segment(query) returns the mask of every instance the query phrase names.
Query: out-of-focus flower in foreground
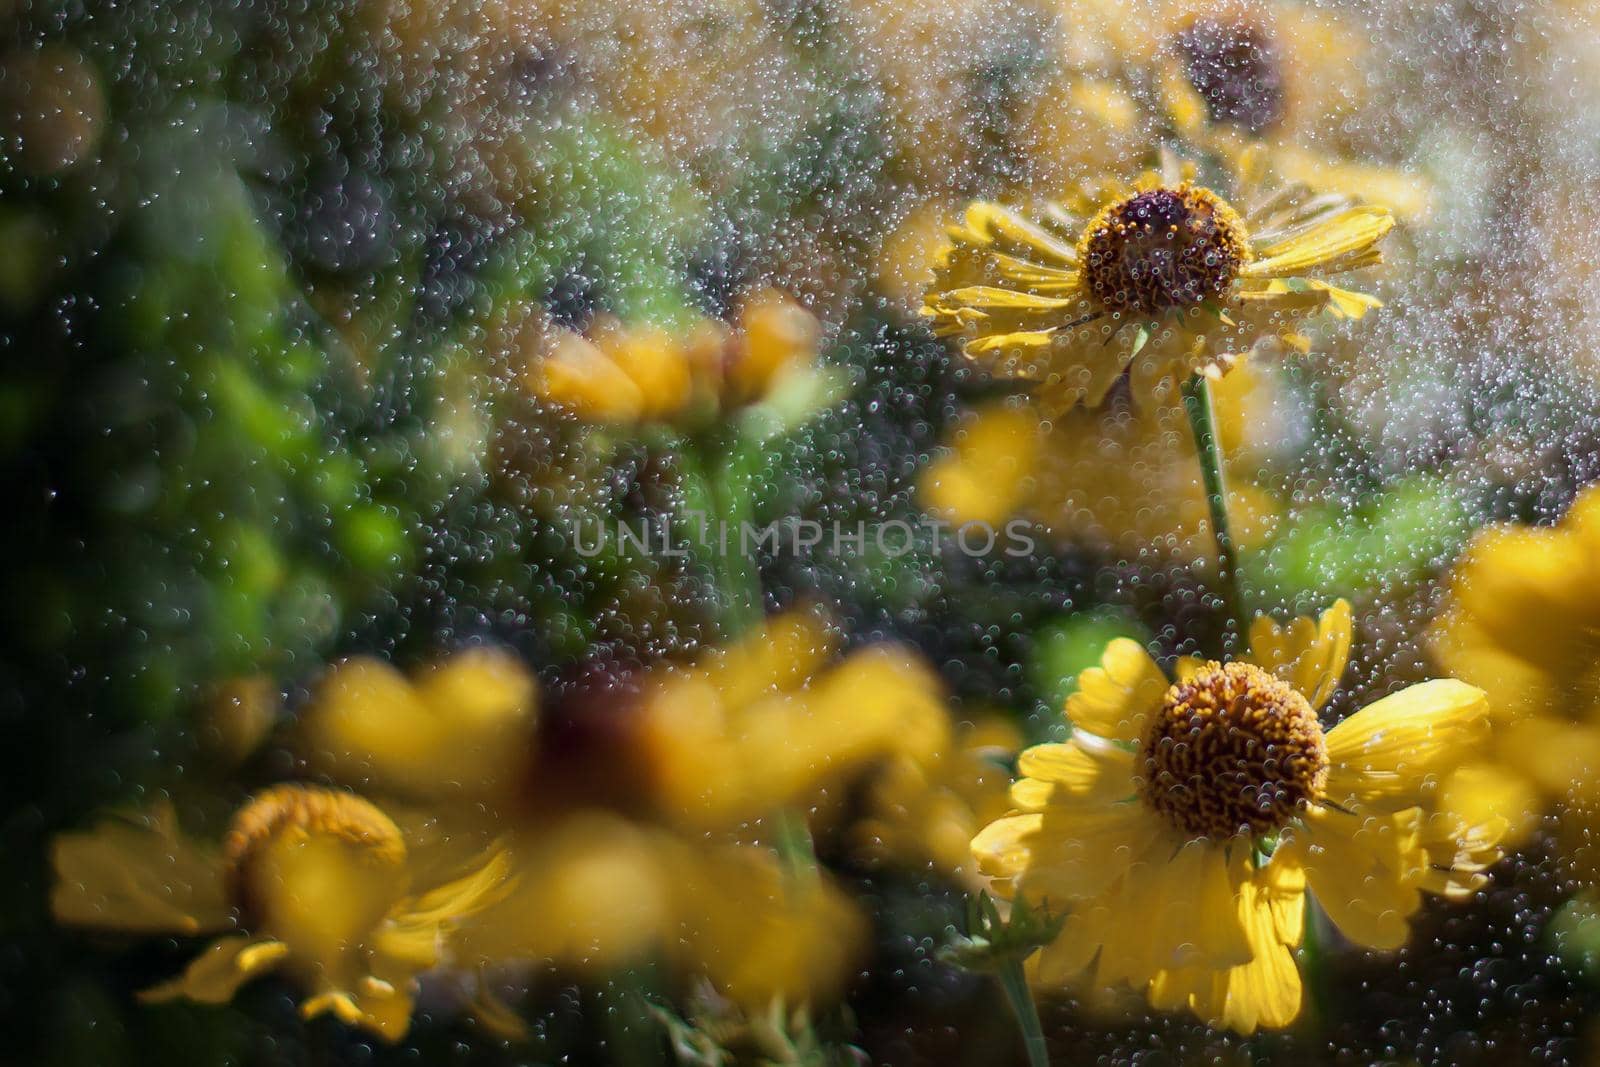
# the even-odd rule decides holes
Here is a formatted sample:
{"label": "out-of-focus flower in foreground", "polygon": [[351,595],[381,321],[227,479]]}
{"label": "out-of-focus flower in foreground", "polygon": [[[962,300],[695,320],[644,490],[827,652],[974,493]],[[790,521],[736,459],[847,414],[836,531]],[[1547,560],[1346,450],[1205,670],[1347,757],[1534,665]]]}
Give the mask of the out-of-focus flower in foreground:
{"label": "out-of-focus flower in foreground", "polygon": [[854,827],[859,852],[870,861],[913,870],[928,868],[953,877],[976,881],[969,842],[979,828],[1007,813],[1009,777],[1001,762],[1010,760],[1022,746],[1021,734],[1014,724],[996,715],[962,727],[950,745],[924,760],[906,754],[890,760],[867,787],[864,815]]}
{"label": "out-of-focus flower in foreground", "polygon": [[1027,212],[984,201],[973,202],[935,258],[936,277],[922,309],[940,336],[959,337],[965,354],[998,376],[1033,383],[1037,400],[1049,412],[1100,404],[1122,375],[1130,373],[1134,398],[1141,403],[1163,384],[1201,373],[1218,377],[1259,342],[1271,339],[1303,350],[1309,346],[1298,325],[1318,311],[1356,319],[1380,303],[1371,296],[1336,286],[1323,279],[1382,262],[1378,244],[1394,225],[1389,210],[1338,192],[1322,193],[1276,180],[1258,152],[1239,156],[1232,202],[1194,180],[1194,167],[1169,159],[1130,185],[1114,178],[1065,200]]}
{"label": "out-of-focus flower in foreground", "polygon": [[566,330],[553,331],[522,369],[520,378],[527,390],[588,422],[607,424],[652,422],[693,423],[766,399],[792,377],[808,371],[815,362],[819,329],[815,318],[797,303],[772,289],[754,295],[742,306],[733,331],[713,319],[701,319],[681,329],[600,320],[582,335]]}
{"label": "out-of-focus flower in foreground", "polygon": [[504,797],[514,792],[530,758],[538,701],[536,682],[528,668],[508,651],[486,647],[464,649],[407,677],[376,657],[356,657],[333,664],[321,678],[299,720],[300,747],[314,769],[355,787],[426,799]]}
{"label": "out-of-focus flower in foreground", "polygon": [[1501,812],[1512,821],[1519,839],[1532,829],[1537,814],[1549,801],[1564,802],[1560,838],[1582,877],[1600,884],[1600,863],[1590,842],[1597,799],[1595,776],[1600,767],[1600,535],[1600,488],[1590,488],[1580,495],[1557,526],[1538,528],[1507,523],[1483,529],[1473,538],[1451,576],[1449,604],[1430,630],[1431,649],[1442,668],[1486,690],[1494,716],[1494,743],[1485,758],[1462,768],[1447,786],[1450,803],[1467,813]]}
{"label": "out-of-focus flower in foreground", "polygon": [[1498,858],[1502,819],[1471,825],[1434,809],[1429,793],[1487,732],[1488,714],[1483,691],[1448,678],[1413,686],[1366,707],[1325,733],[1315,711],[1331,697],[1346,662],[1351,636],[1350,608],[1342,600],[1315,622],[1301,617],[1285,628],[1262,616],[1251,627],[1249,656],[1227,664],[1182,658],[1171,681],[1139,643],[1121,638],[1108,645],[1100,665],[1084,673],[1065,710],[1074,730],[1068,743],[1039,745],[1022,753],[1012,799],[1020,811],[985,827],[972,844],[983,870],[1001,880],[996,888],[1069,911],[1060,937],[1040,954],[1035,979],[1050,986],[1088,977],[1097,985],[1131,984],[1164,1010],[1187,1007],[1207,1022],[1244,1032],[1287,1025],[1300,1012],[1301,982],[1291,950],[1301,941],[1308,889],[1345,936],[1362,945],[1389,950],[1403,945],[1424,891],[1459,900],[1481,887],[1484,868]]}
{"label": "out-of-focus flower in foreground", "polygon": [[732,646],[709,653],[689,669],[653,680],[644,696],[640,732],[655,807],[663,818],[683,826],[724,828],[795,806],[803,811],[818,803],[829,787],[883,759],[904,755],[925,764],[949,746],[950,724],[937,675],[907,649],[883,645],[856,650],[833,664],[833,642],[825,625],[814,616],[798,612],[778,617]]}
{"label": "out-of-focus flower in foreground", "polygon": [[393,1042],[407,1033],[420,974],[445,961],[449,934],[508,890],[508,861],[502,852],[483,853],[462,876],[413,889],[416,860],[396,823],[374,804],[351,793],[287,783],[263,790],[237,811],[220,849],[183,835],[170,809],[158,809],[126,819],[107,819],[92,830],[58,836],[53,851],[56,878],[51,905],[58,922],[104,930],[143,934],[216,935],[180,976],[141,994],[149,1002],[182,998],[209,1004],[225,1003],[248,981],[272,971],[284,972],[307,991],[300,1010],[308,1018],[327,1013]]}

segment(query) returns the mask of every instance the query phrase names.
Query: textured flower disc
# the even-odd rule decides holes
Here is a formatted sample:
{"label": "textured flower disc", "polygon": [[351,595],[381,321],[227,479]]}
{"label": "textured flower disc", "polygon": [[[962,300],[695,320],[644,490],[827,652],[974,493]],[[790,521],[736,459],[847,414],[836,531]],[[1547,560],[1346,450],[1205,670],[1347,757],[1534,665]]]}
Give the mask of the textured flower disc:
{"label": "textured flower disc", "polygon": [[1297,690],[1258,667],[1247,663],[1209,664],[1188,680],[1171,686],[1141,748],[1142,796],[1184,833],[1219,840],[1241,833],[1264,834],[1281,828],[1308,803],[1319,798],[1327,776],[1328,762],[1322,728],[1309,702]]}
{"label": "textured flower disc", "polygon": [[259,792],[236,813],[222,846],[228,874],[228,884],[241,911],[249,914],[257,902],[251,900],[251,868],[265,847],[290,835],[333,838],[359,848],[374,866],[397,869],[404,864],[407,851],[402,834],[393,821],[376,806],[353,794],[324,788],[287,784],[274,786]]}
{"label": "textured flower disc", "polygon": [[1110,312],[1154,315],[1196,307],[1206,301],[1222,298],[1229,290],[1250,253],[1244,225],[1232,207],[1209,190],[1186,183],[1178,187],[1150,189],[1104,207],[1083,231],[1079,249],[1089,290]]}
{"label": "textured flower disc", "polygon": [[1281,58],[1275,43],[1265,30],[1248,22],[1198,18],[1179,33],[1175,43],[1189,81],[1205,103],[1212,122],[1233,124],[1253,134],[1260,134],[1274,126],[1285,113],[1285,97]]}

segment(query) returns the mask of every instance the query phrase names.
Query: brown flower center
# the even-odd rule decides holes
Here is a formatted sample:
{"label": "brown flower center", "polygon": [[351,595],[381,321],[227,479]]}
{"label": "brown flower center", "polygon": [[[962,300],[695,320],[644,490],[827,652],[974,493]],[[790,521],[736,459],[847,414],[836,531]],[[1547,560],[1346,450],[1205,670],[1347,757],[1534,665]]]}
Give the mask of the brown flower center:
{"label": "brown flower center", "polygon": [[1078,245],[1087,287],[1109,311],[1156,315],[1172,310],[1191,308],[1226,295],[1250,254],[1243,222],[1229,204],[1207,189],[1185,183],[1179,187],[1148,190],[1103,208],[1085,229]]}
{"label": "brown flower center", "polygon": [[1247,663],[1209,664],[1188,681],[1175,684],[1168,691],[1140,751],[1141,793],[1146,801],[1185,834],[1220,840],[1242,833],[1263,834],[1282,828],[1304,805],[1319,798],[1326,781],[1328,762],[1321,726],[1311,705],[1297,690],[1258,667]]}
{"label": "brown flower center", "polygon": [[[361,866],[396,872],[404,865],[407,852],[401,831],[388,816],[371,803],[353,794],[315,786],[282,783],[257,793],[236,814],[222,845],[230,891],[245,916],[260,915],[264,895],[271,895],[281,849],[305,842],[325,842],[361,859]],[[262,870],[263,865],[273,867],[272,872]]]}
{"label": "brown flower center", "polygon": [[1285,100],[1281,58],[1275,42],[1265,30],[1247,21],[1226,21],[1205,17],[1196,19],[1178,34],[1175,44],[1190,83],[1205,102],[1211,121],[1231,124],[1258,135],[1274,126],[1283,116]]}

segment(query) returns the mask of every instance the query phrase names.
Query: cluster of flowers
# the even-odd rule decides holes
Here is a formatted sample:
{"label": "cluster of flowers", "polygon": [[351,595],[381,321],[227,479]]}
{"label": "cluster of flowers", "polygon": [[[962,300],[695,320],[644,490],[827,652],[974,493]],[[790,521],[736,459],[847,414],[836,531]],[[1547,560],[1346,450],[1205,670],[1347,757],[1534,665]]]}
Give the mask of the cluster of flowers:
{"label": "cluster of flowers", "polygon": [[[929,870],[1061,917],[1026,966],[1038,988],[1133,988],[1152,1004],[1242,1032],[1289,1025],[1301,1012],[1300,946],[1310,895],[1350,941],[1382,951],[1402,947],[1426,895],[1467,900],[1550,797],[1564,798],[1600,758],[1600,733],[1555,721],[1551,708],[1593,712],[1599,498],[1587,496],[1557,530],[1500,529],[1480,535],[1433,637],[1446,677],[1398,690],[1328,727],[1320,716],[1340,685],[1355,630],[1343,599],[1315,619],[1237,619],[1249,647],[1234,659],[1155,658],[1142,643],[1119,639],[1080,677],[1064,709],[1067,740],[1028,747],[1003,719],[957,723],[936,672],[910,649],[882,644],[844,651],[823,619],[803,610],[729,626],[732,638],[686,665],[655,664],[590,696],[574,730],[544,714],[531,668],[502,648],[468,647],[408,676],[376,657],[334,663],[288,715],[274,683],[245,682],[221,704],[236,756],[275,746],[294,770],[234,798],[221,819],[165,801],[56,840],[53,909],[64,924],[209,939],[182,973],[145,996],[222,1003],[251,978],[277,970],[303,990],[306,1017],[327,1013],[393,1041],[408,1031],[424,974],[434,976],[487,1025],[514,1034],[519,1020],[500,994],[537,965],[600,973],[651,958],[715,987],[749,1013],[836,996],[867,933],[861,906],[814,858],[812,838],[867,862]],[[1017,388],[1014,396],[978,411],[920,478],[928,509],[990,524],[1027,510],[1058,529],[1109,500],[1140,514],[1118,525],[1138,544],[1172,532],[1219,535],[1198,473],[1174,474],[1190,511],[1151,530],[1133,488],[1204,459],[1167,414],[1181,391],[1217,389],[1225,450],[1243,434],[1252,359],[1314,348],[1317,319],[1355,321],[1382,305],[1343,277],[1375,266],[1395,221],[1423,210],[1413,185],[1385,170],[1260,141],[1308,125],[1307,43],[1259,13],[1162,11],[1170,39],[1152,54],[1140,41],[1064,64],[1072,129],[1037,107],[1011,133],[1060,195],[967,203],[931,250],[912,224],[886,244],[926,252],[925,318],[982,371]],[[813,413],[831,396],[815,316],[774,290],[740,303],[731,326],[708,317],[665,325],[597,318],[574,330],[533,315],[508,331],[509,376],[530,400],[600,441],[656,433],[707,458]],[[928,73],[884,64],[883,81],[907,131],[931,119],[916,107]],[[898,4],[860,3],[854,17],[888,42],[932,31]],[[665,144],[687,142],[666,87],[639,107]],[[762,601],[748,569],[724,562],[715,576],[746,614]],[[420,17],[391,36],[401,51],[449,34]],[[1245,487],[1222,499],[1246,545],[1255,504]],[[1106,441],[1137,441],[1141,461],[1107,473]],[[712,478],[708,496],[726,518],[735,482]],[[511,170],[480,144],[490,176]],[[1481,758],[1491,736],[1510,764]]]}

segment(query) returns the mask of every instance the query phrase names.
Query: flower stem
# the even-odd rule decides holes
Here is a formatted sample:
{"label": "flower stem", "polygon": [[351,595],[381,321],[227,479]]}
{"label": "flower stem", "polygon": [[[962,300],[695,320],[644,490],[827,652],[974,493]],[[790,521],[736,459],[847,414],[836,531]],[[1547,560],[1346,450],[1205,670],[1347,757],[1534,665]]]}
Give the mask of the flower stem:
{"label": "flower stem", "polygon": [[1025,977],[1021,960],[1008,960],[999,968],[998,978],[1019,1024],[1030,1067],[1049,1067],[1048,1051],[1039,1016]]}
{"label": "flower stem", "polygon": [[1183,386],[1183,400],[1195,442],[1217,553],[1218,588],[1226,618],[1224,652],[1230,656],[1238,650],[1245,619],[1235,551],[1227,514],[1227,498],[1224,467],[1209,381],[1204,375],[1195,374]]}

